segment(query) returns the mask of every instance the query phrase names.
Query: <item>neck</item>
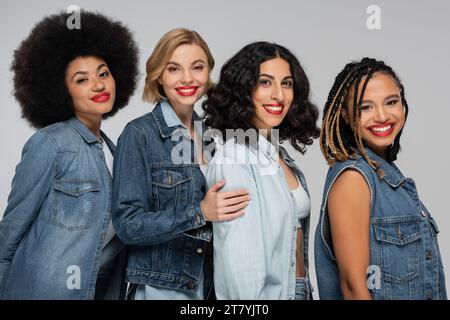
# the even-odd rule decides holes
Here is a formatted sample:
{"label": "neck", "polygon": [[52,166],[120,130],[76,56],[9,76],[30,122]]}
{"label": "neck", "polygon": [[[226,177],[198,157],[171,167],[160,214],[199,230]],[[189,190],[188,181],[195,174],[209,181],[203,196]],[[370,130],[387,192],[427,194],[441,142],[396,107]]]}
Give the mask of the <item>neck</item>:
{"label": "neck", "polygon": [[194,129],[193,124],[193,119],[194,105],[188,106],[181,106],[174,104],[171,103],[173,109],[176,114],[182,123],[188,130],[191,134]]}
{"label": "neck", "polygon": [[77,117],[97,138],[100,138],[100,131],[102,120],[101,116],[97,117],[91,117],[83,115],[78,114]]}

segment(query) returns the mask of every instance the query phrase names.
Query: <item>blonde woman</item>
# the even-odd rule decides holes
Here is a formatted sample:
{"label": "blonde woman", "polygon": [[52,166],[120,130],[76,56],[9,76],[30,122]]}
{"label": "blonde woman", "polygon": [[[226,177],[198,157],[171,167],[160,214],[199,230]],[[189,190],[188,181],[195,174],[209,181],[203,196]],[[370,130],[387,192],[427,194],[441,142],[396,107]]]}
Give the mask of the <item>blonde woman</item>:
{"label": "blonde woman", "polygon": [[221,193],[217,191],[224,186],[225,181],[220,181],[207,190],[204,174],[208,156],[203,147],[201,118],[194,112],[194,105],[205,93],[211,83],[210,74],[215,62],[207,45],[197,32],[179,28],[166,33],[159,41],[147,62],[147,75],[143,97],[144,101],[157,104],[152,112],[132,121],[127,125],[118,141],[117,158],[114,168],[113,209],[113,223],[121,240],[130,246],[127,273],[127,281],[131,283],[128,297],[136,299],[207,299],[213,295],[212,284],[211,225],[208,221],[226,221],[243,215],[249,199],[248,192],[244,190],[235,190]]}

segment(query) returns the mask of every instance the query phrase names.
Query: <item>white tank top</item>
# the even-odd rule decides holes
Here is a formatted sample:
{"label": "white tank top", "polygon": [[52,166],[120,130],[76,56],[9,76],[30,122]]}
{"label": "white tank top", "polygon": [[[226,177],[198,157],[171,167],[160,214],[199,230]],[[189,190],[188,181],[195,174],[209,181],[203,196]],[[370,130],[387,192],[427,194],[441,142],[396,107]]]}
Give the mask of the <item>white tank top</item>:
{"label": "white tank top", "polygon": [[299,187],[295,189],[292,189],[291,192],[292,196],[293,196],[296,209],[295,209],[298,216],[300,226],[301,228],[301,224],[300,221],[305,218],[310,214],[311,202],[309,197],[299,181]]}

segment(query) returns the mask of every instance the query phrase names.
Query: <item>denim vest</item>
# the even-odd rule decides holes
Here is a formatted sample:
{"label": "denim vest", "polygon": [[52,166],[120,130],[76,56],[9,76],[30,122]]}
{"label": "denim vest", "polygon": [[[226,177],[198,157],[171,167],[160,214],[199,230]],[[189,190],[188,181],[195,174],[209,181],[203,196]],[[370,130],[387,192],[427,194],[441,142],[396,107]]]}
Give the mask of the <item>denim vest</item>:
{"label": "denim vest", "polygon": [[[83,299],[104,298],[119,298],[120,286],[114,285],[113,292],[109,292],[108,275],[103,274],[101,286],[97,288],[103,292],[96,291],[97,277],[100,268],[104,238],[110,219],[111,179],[101,148],[101,144],[90,130],[75,117],[67,121],[56,123],[37,131],[27,142],[24,147],[21,161],[17,166],[7,207],[0,225],[0,290],[2,299]],[[113,154],[114,144],[102,133],[104,139]],[[119,252],[123,245],[117,245]]]}
{"label": "denim vest", "polygon": [[395,164],[387,162],[366,147],[367,153],[370,158],[379,162],[385,174],[384,178],[380,179],[377,174],[361,155],[343,162],[338,162],[328,170],[324,191],[320,217],[315,236],[315,261],[320,299],[342,299],[339,283],[339,276],[335,257],[333,249],[327,209],[327,202],[329,191],[340,173],[347,169],[354,169],[359,171],[365,178],[369,186],[371,194],[370,215],[370,262],[367,283],[369,291],[373,299],[380,300],[402,299],[407,300],[432,299],[447,299],[443,267],[437,239],[438,228],[431,215],[419,198],[414,181],[409,178],[405,178]]}
{"label": "denim vest", "polygon": [[[205,290],[205,298],[212,289],[212,254],[209,242],[212,236],[211,224],[206,222],[200,206],[206,192],[206,181],[195,159],[194,142],[179,134],[183,131],[180,125],[169,126],[163,114],[163,107],[167,113],[174,112],[167,101],[162,101],[153,111],[127,124],[118,141],[114,165],[113,198],[113,224],[118,235],[124,243],[129,245],[129,255],[126,274],[128,282],[195,293],[199,290]],[[182,161],[175,163],[172,159],[173,149],[178,153],[180,145],[184,149]],[[199,282],[203,271],[205,288],[199,288]],[[194,112],[194,121],[202,120]]]}

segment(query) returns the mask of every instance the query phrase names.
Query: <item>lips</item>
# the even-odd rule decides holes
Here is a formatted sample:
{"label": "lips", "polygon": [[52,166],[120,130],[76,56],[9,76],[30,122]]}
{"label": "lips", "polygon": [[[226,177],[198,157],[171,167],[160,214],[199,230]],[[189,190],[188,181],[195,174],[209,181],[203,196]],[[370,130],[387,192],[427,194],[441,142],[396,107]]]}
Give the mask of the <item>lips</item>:
{"label": "lips", "polygon": [[374,135],[378,137],[386,137],[390,135],[394,130],[395,124],[393,123],[383,123],[385,124],[376,125],[368,127],[368,130]]}
{"label": "lips", "polygon": [[175,89],[179,95],[184,96],[190,96],[194,95],[197,91],[198,90],[198,86],[185,86],[181,87],[178,87]]}
{"label": "lips", "polygon": [[273,115],[280,115],[283,113],[284,105],[282,104],[277,103],[273,104],[264,104],[262,105],[265,111],[270,114]]}
{"label": "lips", "polygon": [[110,98],[110,94],[106,92],[101,92],[103,93],[96,94],[93,98],[92,96],[91,100],[97,103],[102,103],[107,102]]}

